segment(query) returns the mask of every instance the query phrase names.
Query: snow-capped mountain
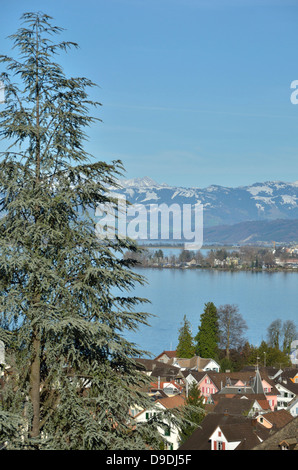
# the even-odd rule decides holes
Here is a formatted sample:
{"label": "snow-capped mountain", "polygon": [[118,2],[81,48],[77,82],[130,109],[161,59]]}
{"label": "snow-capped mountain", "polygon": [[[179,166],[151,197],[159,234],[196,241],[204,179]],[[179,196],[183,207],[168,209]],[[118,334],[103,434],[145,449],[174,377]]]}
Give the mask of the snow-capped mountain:
{"label": "snow-capped mountain", "polygon": [[164,203],[168,205],[174,204],[190,204],[194,205],[199,202],[203,205],[204,221],[204,227],[210,227],[236,224],[240,222],[285,219],[298,219],[298,181],[291,183],[277,181],[260,183],[256,183],[252,185],[233,188],[215,185],[204,188],[190,188],[169,186],[165,183],[160,184],[147,177],[125,180],[121,180],[121,190],[117,189],[116,193],[120,193],[133,204],[144,204],[149,207],[149,204],[160,204]]}

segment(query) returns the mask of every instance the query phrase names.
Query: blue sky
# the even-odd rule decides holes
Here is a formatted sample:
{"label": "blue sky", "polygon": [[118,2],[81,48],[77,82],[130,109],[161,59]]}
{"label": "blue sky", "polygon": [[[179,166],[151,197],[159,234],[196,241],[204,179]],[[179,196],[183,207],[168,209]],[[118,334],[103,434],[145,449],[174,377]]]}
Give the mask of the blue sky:
{"label": "blue sky", "polygon": [[298,79],[298,1],[270,0],[74,0],[11,0],[1,4],[1,53],[11,54],[11,42],[5,38],[20,26],[19,18],[24,12],[40,10],[54,17],[54,24],[66,28],[59,39],[76,41],[81,47],[59,57],[67,75],[86,76],[98,84],[99,88],[93,90],[91,97],[101,102],[102,106],[96,115],[104,121],[90,129],[90,138],[87,147],[96,159],[107,161],[122,159],[126,171],[125,178],[148,176],[159,182],[188,187],[205,187],[215,184],[233,187],[271,180],[298,181],[298,106],[291,103],[291,82]]}

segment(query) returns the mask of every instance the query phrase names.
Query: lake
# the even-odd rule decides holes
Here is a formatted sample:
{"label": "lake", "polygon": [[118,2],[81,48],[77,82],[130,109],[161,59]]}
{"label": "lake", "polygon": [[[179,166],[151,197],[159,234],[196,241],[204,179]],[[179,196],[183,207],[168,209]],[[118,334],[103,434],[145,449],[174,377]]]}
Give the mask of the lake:
{"label": "lake", "polygon": [[139,309],[156,316],[149,318],[150,327],[143,326],[135,333],[126,332],[125,337],[134,342],[143,350],[150,351],[155,357],[164,350],[175,350],[178,342],[178,330],[182,325],[184,314],[191,324],[193,337],[197,333],[200,322],[200,316],[203,312],[205,303],[212,302],[218,307],[224,304],[236,304],[242,317],[248,326],[245,335],[251,345],[258,346],[262,340],[267,340],[267,329],[271,322],[279,318],[283,321],[292,320],[297,326],[298,312],[298,297],[297,293],[298,281],[298,272],[282,272],[220,271],[213,269],[159,269],[139,268],[134,270],[147,278],[147,285],[143,286],[137,285],[133,292],[134,295],[147,298],[152,303],[143,305]]}

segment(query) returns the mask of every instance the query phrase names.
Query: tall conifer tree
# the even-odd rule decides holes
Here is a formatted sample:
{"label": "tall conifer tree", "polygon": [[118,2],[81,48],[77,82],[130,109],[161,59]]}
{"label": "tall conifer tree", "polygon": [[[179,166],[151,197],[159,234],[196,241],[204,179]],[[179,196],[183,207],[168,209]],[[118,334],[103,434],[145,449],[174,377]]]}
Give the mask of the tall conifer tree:
{"label": "tall conifer tree", "polygon": [[94,228],[93,212],[98,204],[117,203],[108,196],[107,187],[115,184],[122,171],[121,162],[106,163],[93,160],[84,148],[86,129],[97,120],[89,114],[90,107],[99,105],[88,98],[87,90],[95,84],[83,77],[66,77],[61,66],[53,60],[57,54],[77,44],[68,42],[53,43],[55,36],[62,29],[52,25],[52,18],[43,13],[25,13],[22,18],[22,26],[11,38],[20,55],[16,58],[1,55],[0,60],[6,67],[0,78],[5,83],[6,103],[0,114],[0,135],[7,143],[6,151],[1,152],[0,185],[2,217],[0,221],[0,298],[1,321],[0,336],[14,361],[9,363],[12,373],[3,391],[0,409],[0,425],[5,422],[9,446],[43,449],[134,449],[158,446],[156,426],[143,425],[135,429],[131,427],[128,411],[131,406],[147,407],[147,397],[138,390],[146,378],[141,372],[136,371],[134,359],[142,354],[135,345],[125,340],[125,332],[147,322],[147,314],[134,312],[142,300],[129,293],[135,284],[143,282],[143,278],[134,273],[132,260],[124,260],[121,255],[126,249],[137,250],[135,243],[129,239],[98,240]]}
{"label": "tall conifer tree", "polygon": [[218,350],[219,334],[218,317],[217,310],[213,302],[209,302],[205,304],[204,312],[201,315],[200,319],[201,321],[199,326],[197,335],[195,336],[196,346],[196,354],[204,358],[215,358]]}
{"label": "tall conifer tree", "polygon": [[189,358],[193,357],[195,351],[194,350],[193,338],[191,332],[191,327],[190,323],[187,318],[186,315],[184,315],[182,327],[179,330],[178,340],[178,344],[176,349],[176,353],[177,357],[182,358]]}

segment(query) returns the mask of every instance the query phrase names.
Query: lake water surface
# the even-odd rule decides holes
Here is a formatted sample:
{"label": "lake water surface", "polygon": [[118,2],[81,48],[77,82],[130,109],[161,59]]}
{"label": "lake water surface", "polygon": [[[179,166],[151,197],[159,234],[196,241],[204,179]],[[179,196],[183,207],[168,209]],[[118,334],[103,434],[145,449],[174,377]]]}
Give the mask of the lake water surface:
{"label": "lake water surface", "polygon": [[142,326],[138,332],[125,334],[128,339],[136,343],[142,349],[150,352],[155,356],[165,350],[175,349],[178,342],[178,331],[182,324],[185,315],[191,324],[193,336],[197,333],[200,322],[200,316],[203,312],[205,303],[212,302],[218,307],[224,304],[236,304],[248,327],[245,336],[251,344],[258,346],[262,340],[267,340],[267,329],[271,322],[279,318],[283,321],[291,320],[298,326],[298,272],[261,272],[241,271],[236,272],[207,269],[151,269],[140,268],[134,270],[147,278],[147,286],[137,286],[132,294],[149,299],[152,304],[142,305],[142,310],[155,315],[149,319],[150,327]]}

